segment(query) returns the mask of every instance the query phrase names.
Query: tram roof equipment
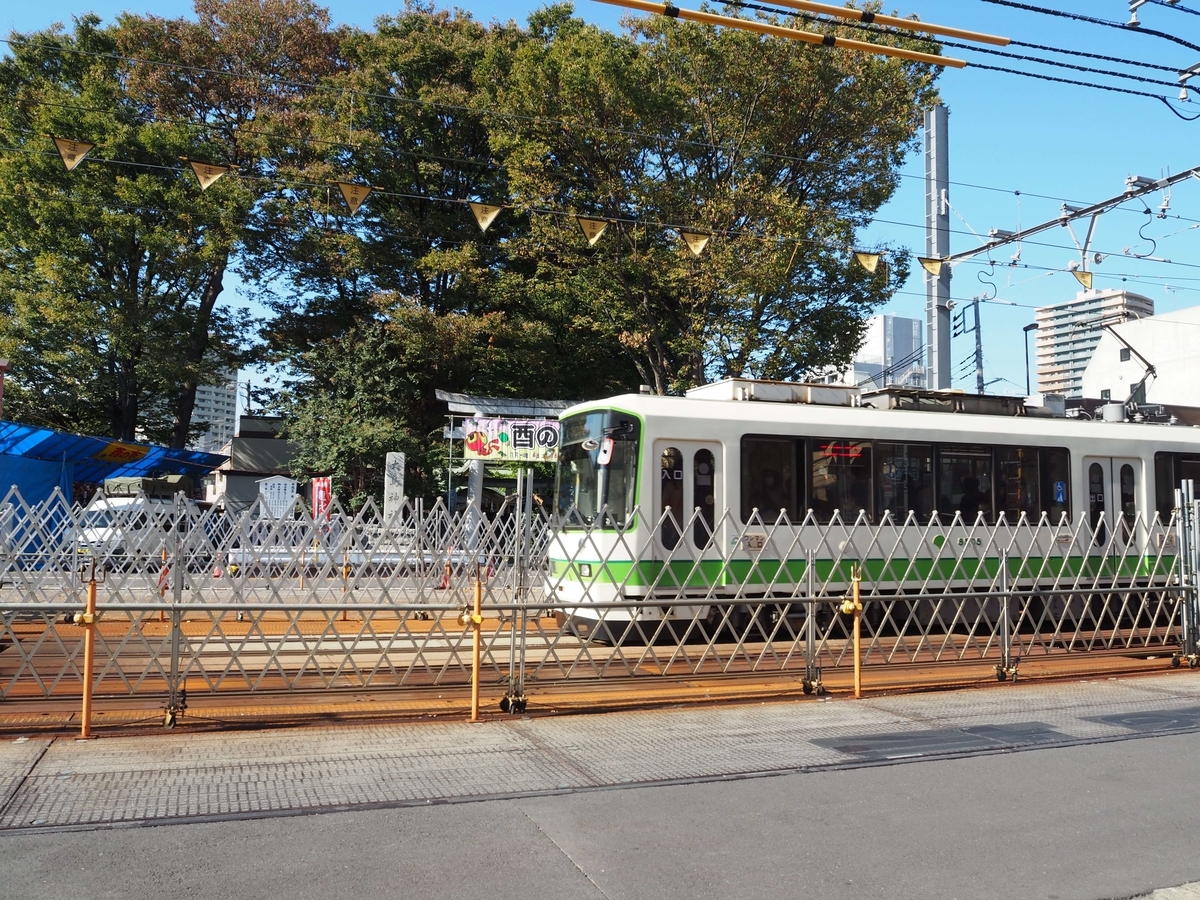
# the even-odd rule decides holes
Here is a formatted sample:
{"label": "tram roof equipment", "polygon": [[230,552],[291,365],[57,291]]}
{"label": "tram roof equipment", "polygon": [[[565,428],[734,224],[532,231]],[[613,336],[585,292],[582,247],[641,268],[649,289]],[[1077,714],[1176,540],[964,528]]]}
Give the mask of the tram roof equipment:
{"label": "tram roof equipment", "polygon": [[998,416],[1021,416],[1062,417],[1062,404],[1049,402],[1038,406],[1021,397],[970,394],[960,391],[943,391],[896,387],[865,391],[855,386],[805,383],[737,378],[728,378],[723,380],[688,390],[685,396],[692,399],[789,403],[807,405],[872,408]]}

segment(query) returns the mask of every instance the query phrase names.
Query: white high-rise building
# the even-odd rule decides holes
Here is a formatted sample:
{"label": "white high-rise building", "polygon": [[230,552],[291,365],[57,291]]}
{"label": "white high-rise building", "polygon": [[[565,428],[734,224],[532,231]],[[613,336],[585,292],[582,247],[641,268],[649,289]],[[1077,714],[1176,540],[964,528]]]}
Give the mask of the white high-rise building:
{"label": "white high-rise building", "polygon": [[927,384],[924,355],[924,324],[921,320],[880,313],[867,319],[864,341],[851,366],[838,375],[843,383],[862,386],[866,390],[879,389],[889,385],[922,388]]}
{"label": "white high-rise building", "polygon": [[208,452],[218,452],[233,438],[237,415],[237,398],[238,384],[236,371],[228,370],[220,374],[220,383],[213,385],[200,385],[197,389],[192,421],[209,423],[207,430],[199,435],[190,443],[188,448]]}
{"label": "white high-rise building", "polygon": [[1036,351],[1038,391],[1043,394],[1059,394],[1069,398],[1082,397],[1083,375],[1104,332],[1102,324],[1112,324],[1154,315],[1154,302],[1149,298],[1121,290],[1087,290],[1079,293],[1074,300],[1037,309],[1035,313],[1037,328]]}

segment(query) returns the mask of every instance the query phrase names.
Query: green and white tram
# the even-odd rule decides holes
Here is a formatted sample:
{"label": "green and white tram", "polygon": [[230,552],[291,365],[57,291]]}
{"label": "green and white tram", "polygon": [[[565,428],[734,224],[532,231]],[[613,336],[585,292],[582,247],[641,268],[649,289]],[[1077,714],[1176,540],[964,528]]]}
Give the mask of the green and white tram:
{"label": "green and white tram", "polygon": [[629,394],[577,405],[564,412],[554,506],[558,523],[550,544],[547,598],[585,635],[589,622],[701,617],[715,613],[704,602],[747,613],[758,600],[802,595],[806,584],[820,583],[823,594],[843,589],[854,565],[874,592],[930,593],[979,583],[980,575],[996,575],[1005,552],[1013,586],[1092,574],[1147,587],[1167,583],[1174,563],[1175,533],[1169,528],[1175,489],[1186,477],[1200,481],[1200,431],[1187,427],[1055,417],[1018,399],[893,389],[863,395],[853,388],[730,379],[674,397]]}

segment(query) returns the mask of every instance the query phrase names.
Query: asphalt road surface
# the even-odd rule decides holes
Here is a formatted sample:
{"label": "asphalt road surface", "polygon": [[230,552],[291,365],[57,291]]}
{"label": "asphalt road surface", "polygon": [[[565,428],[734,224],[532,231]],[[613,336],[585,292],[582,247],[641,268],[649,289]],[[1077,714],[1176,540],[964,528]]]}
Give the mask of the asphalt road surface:
{"label": "asphalt road surface", "polygon": [[[262,818],[214,817],[194,824],[177,817],[155,827],[152,808],[135,825],[44,830],[11,827],[0,833],[0,898],[106,898],[478,898],[484,900],[547,898],[816,898],[1045,898],[1051,900],[1126,898],[1200,879],[1200,713],[1181,696],[1176,710],[1140,712],[1127,705],[1093,722],[1123,727],[1126,736],[1043,745],[1067,720],[997,735],[986,726],[884,730],[813,737],[843,755],[845,765],[767,774],[691,777],[651,786],[593,785],[583,789],[504,795],[506,784],[491,785],[493,795],[458,796],[426,803],[315,812],[298,807]],[[637,720],[643,730],[659,725],[664,748],[688,753],[684,723],[722,720],[720,710],[654,713]],[[619,766],[624,753],[646,753],[644,742],[609,741],[607,764]],[[69,798],[71,771],[45,774],[47,793],[59,785]],[[131,790],[115,774],[106,783],[111,804]],[[922,702],[888,701],[916,721]],[[792,704],[788,716],[819,715],[819,705]],[[345,778],[335,767],[322,776],[318,758],[304,777]],[[412,748],[413,752],[453,759],[451,749]],[[1050,689],[1036,695],[1011,693],[1009,702],[1049,697]],[[188,755],[187,738],[171,744],[173,757]],[[590,717],[575,717],[569,725],[581,734]],[[191,774],[200,790],[206,776],[199,767]],[[599,730],[617,720],[597,716]]]}

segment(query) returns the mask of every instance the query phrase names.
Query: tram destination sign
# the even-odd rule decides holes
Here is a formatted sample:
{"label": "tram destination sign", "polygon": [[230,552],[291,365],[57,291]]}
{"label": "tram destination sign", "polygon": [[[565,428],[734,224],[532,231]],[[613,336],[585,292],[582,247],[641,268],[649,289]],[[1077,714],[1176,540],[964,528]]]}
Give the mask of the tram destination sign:
{"label": "tram destination sign", "polygon": [[482,459],[490,461],[556,461],[561,440],[561,430],[559,421],[540,419],[475,418],[467,418],[462,425],[465,459]]}

